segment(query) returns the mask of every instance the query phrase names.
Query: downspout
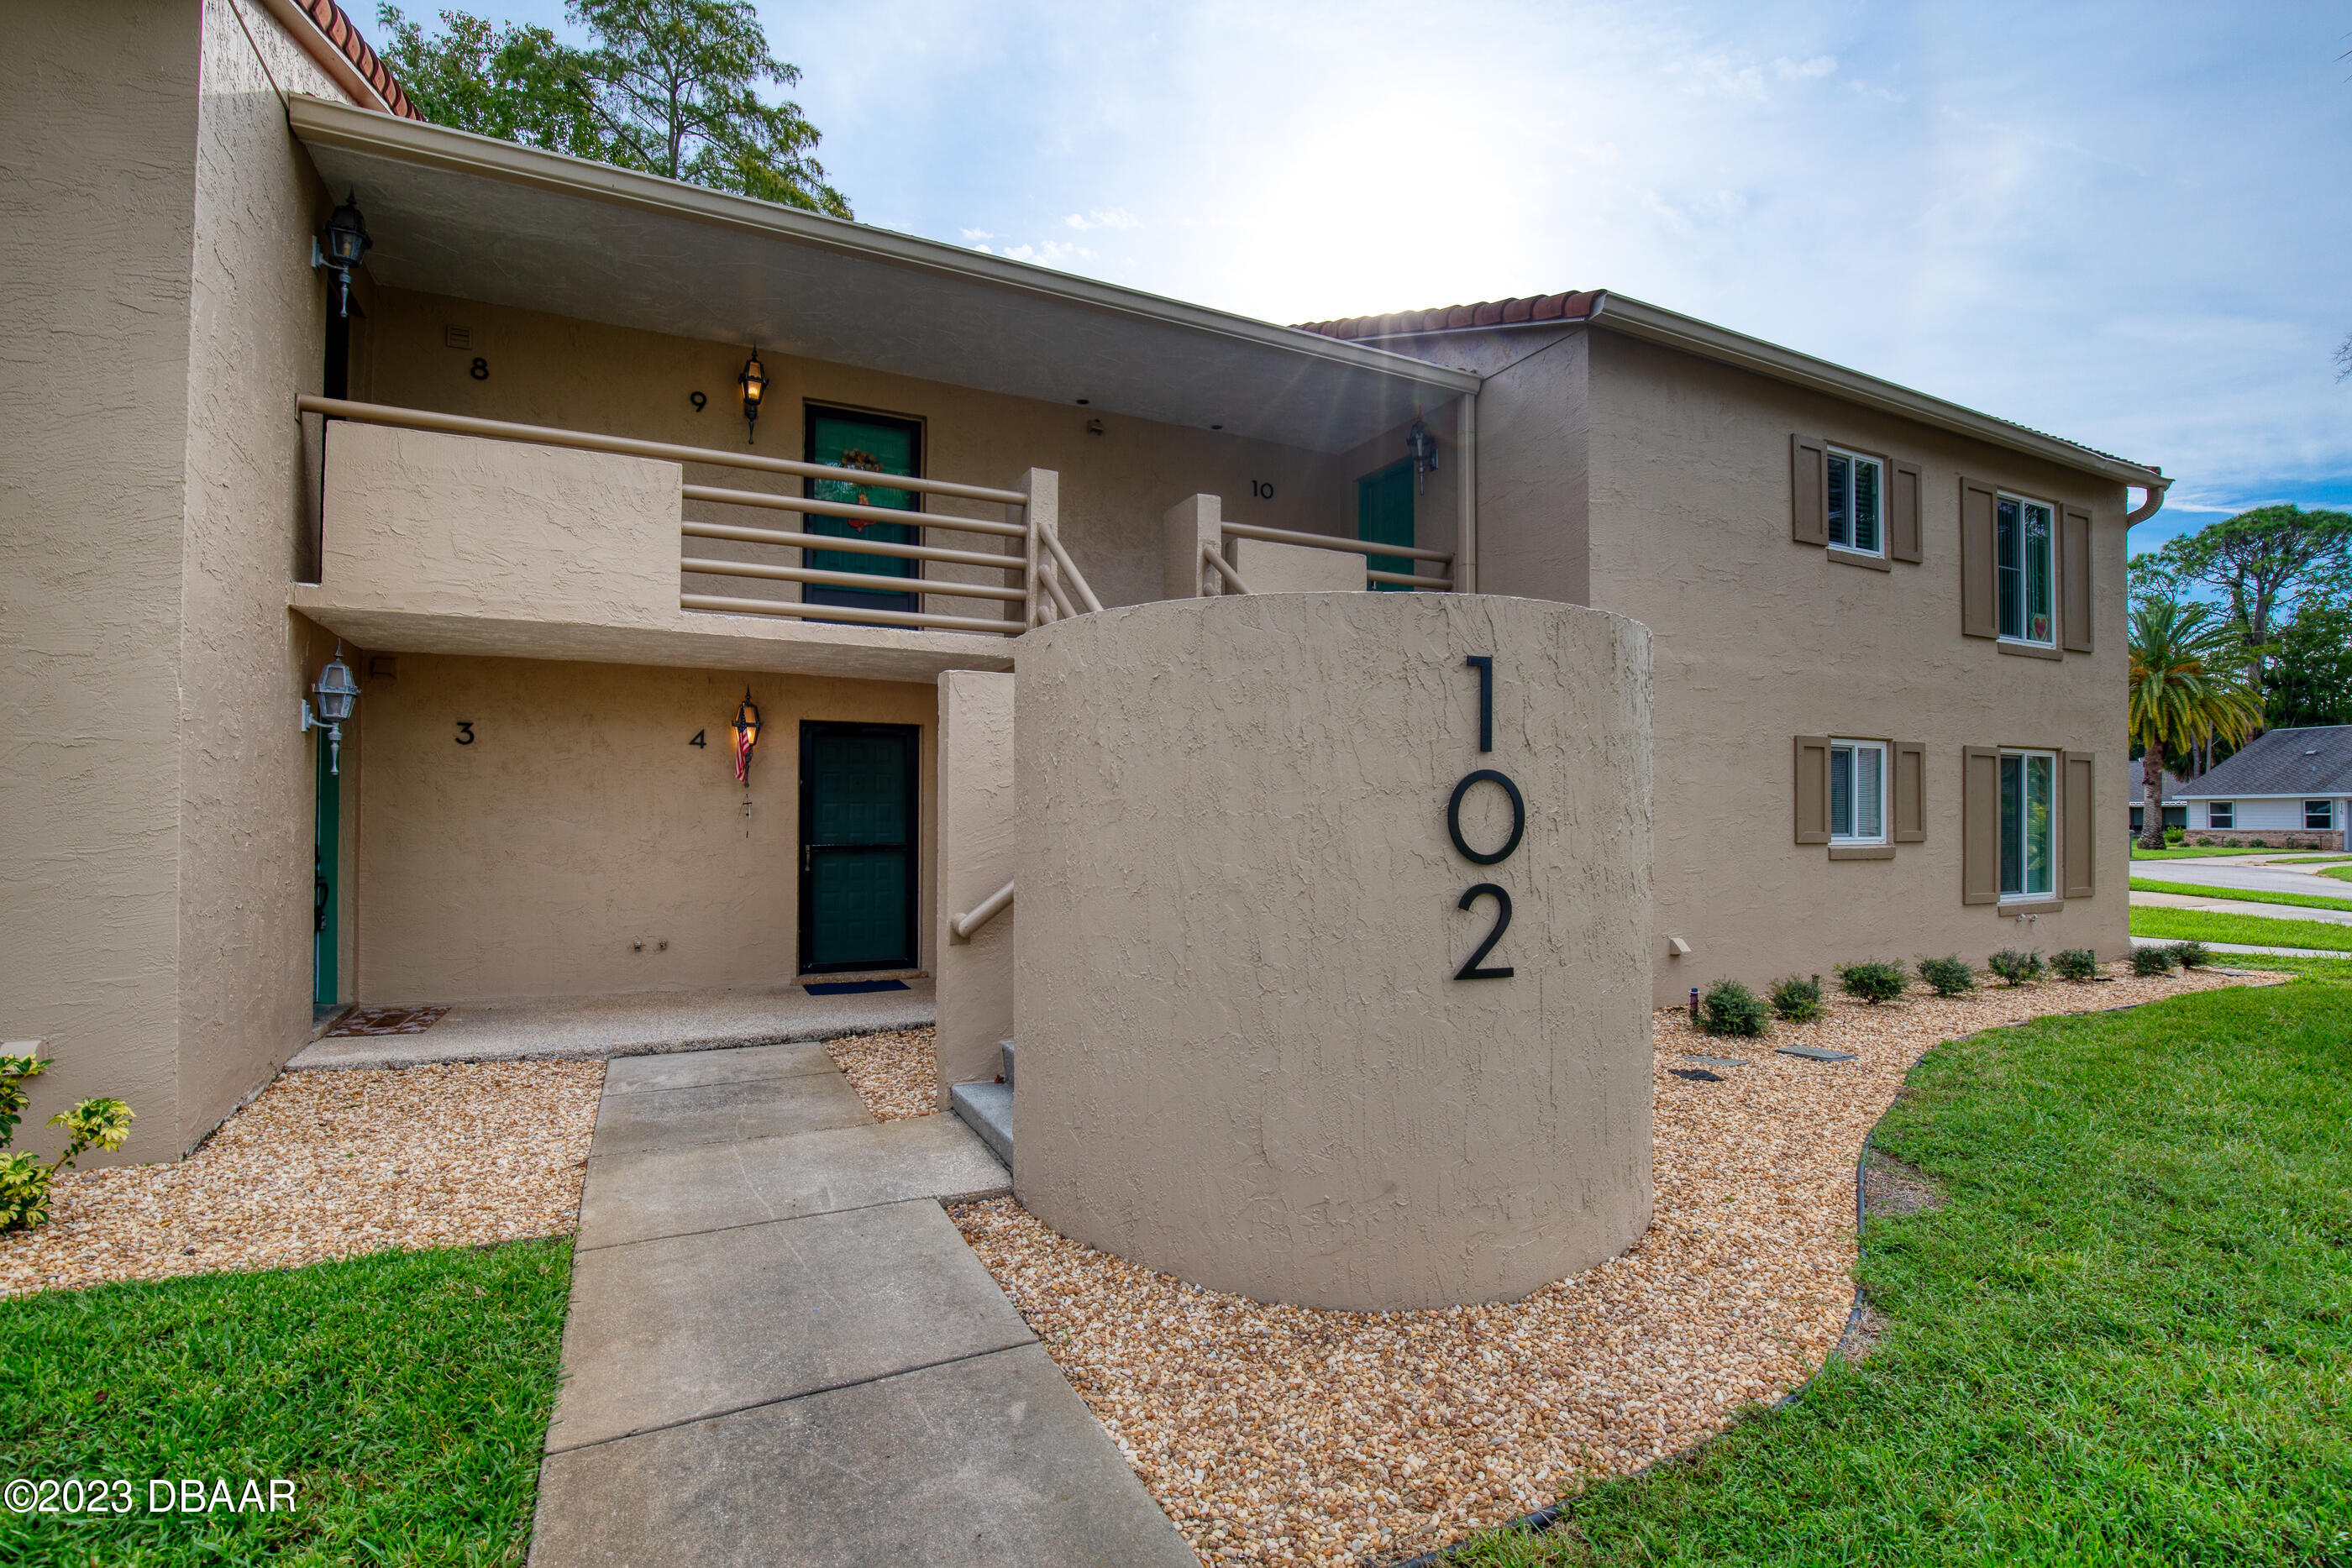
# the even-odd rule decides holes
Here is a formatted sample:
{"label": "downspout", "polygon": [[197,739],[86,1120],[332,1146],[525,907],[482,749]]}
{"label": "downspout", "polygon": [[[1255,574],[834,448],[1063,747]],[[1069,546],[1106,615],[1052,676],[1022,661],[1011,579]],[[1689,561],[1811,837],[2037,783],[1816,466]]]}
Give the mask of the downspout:
{"label": "downspout", "polygon": [[1457,540],[1454,568],[1454,592],[1477,593],[1475,432],[1476,428],[1476,392],[1465,392],[1458,400],[1456,446],[1458,504]]}
{"label": "downspout", "polygon": [[2147,520],[2159,511],[2172,480],[2163,476],[2159,470],[2153,470],[2155,476],[2152,482],[2145,486],[2146,497],[2142,506],[2127,512],[2124,519],[2126,528]]}

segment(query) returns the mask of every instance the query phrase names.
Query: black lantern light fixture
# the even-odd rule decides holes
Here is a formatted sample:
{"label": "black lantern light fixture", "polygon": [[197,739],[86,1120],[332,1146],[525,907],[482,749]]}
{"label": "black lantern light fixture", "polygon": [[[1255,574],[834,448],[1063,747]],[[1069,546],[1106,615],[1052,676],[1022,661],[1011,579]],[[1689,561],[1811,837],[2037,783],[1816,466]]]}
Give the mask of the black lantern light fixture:
{"label": "black lantern light fixture", "polygon": [[317,700],[315,713],[310,700],[304,700],[301,706],[302,730],[322,729],[327,732],[330,747],[330,774],[339,775],[341,724],[352,717],[361,690],[350,667],[343,662],[341,646],[338,641],[334,655],[321,671],[311,693]]}
{"label": "black lantern light fixture", "polygon": [[748,688],[731,726],[734,734],[735,772],[739,782],[748,785],[749,768],[761,727],[760,714]]}
{"label": "black lantern light fixture", "polygon": [[1407,452],[1412,462],[1416,481],[1416,495],[1425,492],[1425,475],[1438,470],[1440,466],[1439,446],[1421,419],[1417,416],[1410,428],[1406,440]]}
{"label": "black lantern light fixture", "polygon": [[743,413],[747,422],[747,445],[751,444],[766,388],[765,372],[755,346],[739,378],[741,390]]}
{"label": "black lantern light fixture", "polygon": [[335,272],[339,292],[339,315],[348,318],[352,273],[362,262],[373,243],[356,203],[355,190],[347,194],[346,202],[333,210],[327,222],[323,242],[314,240],[313,266],[326,267]]}

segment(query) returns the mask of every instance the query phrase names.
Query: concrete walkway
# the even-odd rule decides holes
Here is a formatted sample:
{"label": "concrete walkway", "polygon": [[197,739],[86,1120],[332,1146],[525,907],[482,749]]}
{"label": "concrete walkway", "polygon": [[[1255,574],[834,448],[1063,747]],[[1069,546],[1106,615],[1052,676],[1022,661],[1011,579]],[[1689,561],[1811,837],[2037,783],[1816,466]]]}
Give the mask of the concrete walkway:
{"label": "concrete walkway", "polygon": [[547,1441],[530,1568],[886,1565],[1196,1568],[1195,1558],[951,1224],[941,1200],[1004,1192],[1009,1176],[962,1122],[945,1114],[877,1124],[819,1045],[786,1045],[618,1060],[609,1066],[586,1177],[562,1360],[566,1379]]}
{"label": "concrete walkway", "polygon": [[457,1007],[421,1034],[317,1039],[287,1062],[287,1071],[400,1067],[454,1061],[550,1059],[592,1060],[809,1040],[931,1025],[937,1013],[931,978],[906,980],[906,989],[813,997],[798,985],[756,988],[689,990],[479,1003]]}
{"label": "concrete walkway", "polygon": [[[2206,942],[2202,945],[2210,952],[2221,955],[2255,955],[2352,960],[2352,951],[2316,949],[2213,942]],[[2134,936],[2131,940],[2135,947],[2168,946],[2179,939]]]}
{"label": "concrete walkway", "polygon": [[2210,913],[2247,915],[2261,918],[2308,920],[2323,923],[2352,925],[2352,910],[2332,910],[2307,906],[2231,899],[2220,895],[2210,897],[2150,893],[2135,890],[2128,894],[2132,906],[2185,909]]}

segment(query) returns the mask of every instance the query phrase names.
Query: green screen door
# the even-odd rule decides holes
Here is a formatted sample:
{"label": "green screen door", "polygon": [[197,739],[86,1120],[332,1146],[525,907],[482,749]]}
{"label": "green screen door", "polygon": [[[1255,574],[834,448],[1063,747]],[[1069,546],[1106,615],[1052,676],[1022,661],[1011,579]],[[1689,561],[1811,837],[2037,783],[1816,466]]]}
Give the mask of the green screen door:
{"label": "green screen door", "polygon": [[913,967],[916,955],[919,727],[810,722],[802,724],[800,967],[803,973]]}
{"label": "green screen door", "polygon": [[[810,462],[885,475],[917,476],[920,469],[921,426],[913,421],[810,408],[805,439]],[[804,483],[811,498],[919,513],[919,497],[910,491],[839,480],[810,479]],[[919,609],[917,593],[810,583],[803,585],[803,603],[911,612]],[[807,569],[914,579],[916,562],[903,558],[845,550],[810,549],[803,552]],[[852,537],[893,543],[919,543],[919,526],[809,514],[808,532],[831,537]]]}
{"label": "green screen door", "polygon": [[[1411,461],[1407,459],[1359,480],[1359,541],[1411,548],[1414,546],[1414,477]],[[1402,573],[1413,570],[1413,561],[1403,557],[1372,556],[1366,562],[1370,570]],[[1413,591],[1401,584],[1367,583],[1375,591]]]}

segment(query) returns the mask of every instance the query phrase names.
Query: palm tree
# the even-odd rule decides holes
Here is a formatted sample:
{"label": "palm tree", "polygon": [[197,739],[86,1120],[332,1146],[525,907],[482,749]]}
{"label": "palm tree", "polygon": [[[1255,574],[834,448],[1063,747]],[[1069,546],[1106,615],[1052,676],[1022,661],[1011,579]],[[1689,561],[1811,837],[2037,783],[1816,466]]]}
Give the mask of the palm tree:
{"label": "palm tree", "polygon": [[2162,763],[2168,749],[2217,737],[2240,745],[2260,721],[2263,706],[2231,663],[2242,650],[2228,623],[2206,605],[2145,597],[2133,604],[2129,624],[2128,722],[2131,739],[2144,747],[2143,848],[2162,848]]}

